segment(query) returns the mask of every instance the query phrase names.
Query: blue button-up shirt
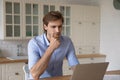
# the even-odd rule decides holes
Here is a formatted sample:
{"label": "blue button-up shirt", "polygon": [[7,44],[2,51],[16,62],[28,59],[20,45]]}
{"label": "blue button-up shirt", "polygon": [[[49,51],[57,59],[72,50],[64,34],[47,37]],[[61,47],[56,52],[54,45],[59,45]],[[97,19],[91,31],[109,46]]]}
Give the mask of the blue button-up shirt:
{"label": "blue button-up shirt", "polygon": [[[62,76],[62,67],[64,58],[66,57],[67,61],[68,59],[69,66],[74,66],[78,64],[79,63],[77,59],[75,54],[75,50],[72,42],[70,38],[63,36],[60,37],[60,42],[61,42],[60,46],[55,50],[54,51],[50,59],[49,64],[47,68],[44,72],[40,77],[41,78],[47,77],[58,76]],[[44,54],[50,43],[49,42],[47,39],[46,34],[41,34],[43,35],[35,37],[29,41],[28,48],[28,60],[29,68],[30,70],[33,66],[33,64],[34,66],[39,59],[40,61],[40,59]],[[30,78],[32,78],[31,74],[30,73]]]}

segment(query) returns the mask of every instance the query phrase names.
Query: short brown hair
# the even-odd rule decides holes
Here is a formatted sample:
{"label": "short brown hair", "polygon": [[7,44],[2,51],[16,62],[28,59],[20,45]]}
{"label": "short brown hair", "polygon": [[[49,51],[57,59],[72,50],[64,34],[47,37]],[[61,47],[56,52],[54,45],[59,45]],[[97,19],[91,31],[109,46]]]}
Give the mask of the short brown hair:
{"label": "short brown hair", "polygon": [[[61,20],[63,24],[64,20],[64,19],[62,14],[58,11],[50,11],[50,12],[46,14],[43,18],[43,24],[47,26],[50,21],[54,21],[62,19]],[[46,32],[45,28],[44,31],[45,32]]]}

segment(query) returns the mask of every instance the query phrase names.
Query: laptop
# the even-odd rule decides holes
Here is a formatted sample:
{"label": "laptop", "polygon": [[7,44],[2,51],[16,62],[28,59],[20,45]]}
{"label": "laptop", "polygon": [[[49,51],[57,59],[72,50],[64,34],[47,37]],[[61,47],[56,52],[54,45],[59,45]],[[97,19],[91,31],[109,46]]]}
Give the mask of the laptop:
{"label": "laptop", "polygon": [[103,62],[101,63],[96,63],[82,64],[78,64],[75,69],[73,73],[73,75],[72,75],[70,80],[103,80],[104,75],[108,66],[109,62]]}

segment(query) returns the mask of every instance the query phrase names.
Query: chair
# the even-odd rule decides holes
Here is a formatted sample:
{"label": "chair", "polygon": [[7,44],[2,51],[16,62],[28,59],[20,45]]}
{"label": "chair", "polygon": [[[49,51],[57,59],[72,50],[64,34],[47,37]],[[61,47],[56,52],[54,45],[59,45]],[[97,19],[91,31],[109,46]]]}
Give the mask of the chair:
{"label": "chair", "polygon": [[25,80],[28,80],[29,76],[29,73],[28,64],[26,64],[23,66],[23,70],[25,74]]}

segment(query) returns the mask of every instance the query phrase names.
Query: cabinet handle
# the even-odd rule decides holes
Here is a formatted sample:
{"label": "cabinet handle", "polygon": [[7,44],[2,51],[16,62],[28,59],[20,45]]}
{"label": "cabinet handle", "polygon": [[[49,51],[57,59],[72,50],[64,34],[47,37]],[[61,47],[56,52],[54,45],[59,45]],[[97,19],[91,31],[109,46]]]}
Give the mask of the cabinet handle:
{"label": "cabinet handle", "polygon": [[94,60],[94,58],[91,58],[91,60]]}
{"label": "cabinet handle", "polygon": [[16,74],[15,72],[15,75],[19,75],[18,71]]}

